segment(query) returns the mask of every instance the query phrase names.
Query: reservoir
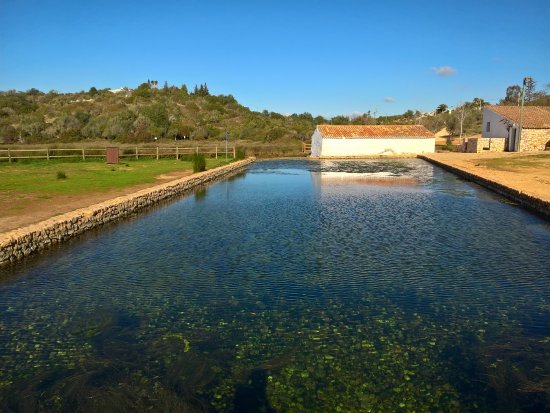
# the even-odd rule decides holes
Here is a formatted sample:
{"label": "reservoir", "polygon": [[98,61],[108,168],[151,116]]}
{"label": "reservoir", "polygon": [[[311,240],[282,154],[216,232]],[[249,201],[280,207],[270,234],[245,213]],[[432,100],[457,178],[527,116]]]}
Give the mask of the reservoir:
{"label": "reservoir", "polygon": [[341,161],[280,160],[255,162],[247,171],[129,219],[84,235],[75,240],[17,264],[0,268],[0,412],[60,411],[311,412],[547,412],[550,404],[550,228],[548,223],[492,193],[416,158],[395,160]]}

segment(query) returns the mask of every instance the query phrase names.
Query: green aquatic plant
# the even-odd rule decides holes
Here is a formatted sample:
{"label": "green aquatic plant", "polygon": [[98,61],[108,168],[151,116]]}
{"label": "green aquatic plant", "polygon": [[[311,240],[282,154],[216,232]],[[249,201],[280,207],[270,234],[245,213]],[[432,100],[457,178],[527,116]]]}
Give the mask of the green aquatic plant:
{"label": "green aquatic plant", "polygon": [[183,343],[184,347],[184,352],[188,352],[190,349],[190,343],[188,339],[184,338],[182,334],[171,333],[169,334],[165,334],[162,338],[163,340],[174,339],[179,340]]}

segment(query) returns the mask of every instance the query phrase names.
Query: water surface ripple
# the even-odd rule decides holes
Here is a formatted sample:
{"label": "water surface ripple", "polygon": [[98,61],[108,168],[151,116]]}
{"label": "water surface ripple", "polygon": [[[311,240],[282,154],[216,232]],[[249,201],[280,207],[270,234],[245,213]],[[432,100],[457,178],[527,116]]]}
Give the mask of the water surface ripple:
{"label": "water surface ripple", "polygon": [[419,159],[388,161],[258,161],[247,172],[126,221],[83,236],[69,244],[0,271],[0,411],[58,411],[317,412],[464,411],[540,412],[549,410],[550,290],[550,229],[544,221],[490,193]]}

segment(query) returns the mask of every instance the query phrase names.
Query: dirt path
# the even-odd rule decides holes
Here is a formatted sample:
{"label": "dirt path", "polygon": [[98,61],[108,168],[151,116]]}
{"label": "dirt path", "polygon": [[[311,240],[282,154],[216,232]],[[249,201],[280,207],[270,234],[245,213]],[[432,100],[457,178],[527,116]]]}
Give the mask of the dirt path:
{"label": "dirt path", "polygon": [[[0,193],[0,233],[1,233],[45,220],[52,217],[114,198],[119,196],[131,194],[140,190],[177,179],[186,176],[191,175],[193,171],[176,171],[158,176],[156,182],[131,186],[129,187],[101,192],[97,192],[80,195],[53,195],[49,196],[39,195],[22,195],[18,201],[26,200],[23,207],[13,208],[13,199],[8,196],[3,196]],[[21,201],[17,203],[21,206]]]}
{"label": "dirt path", "polygon": [[427,155],[427,157],[465,171],[493,181],[531,196],[550,202],[550,152],[538,152],[536,153],[483,153],[479,154],[463,153],[439,153]]}

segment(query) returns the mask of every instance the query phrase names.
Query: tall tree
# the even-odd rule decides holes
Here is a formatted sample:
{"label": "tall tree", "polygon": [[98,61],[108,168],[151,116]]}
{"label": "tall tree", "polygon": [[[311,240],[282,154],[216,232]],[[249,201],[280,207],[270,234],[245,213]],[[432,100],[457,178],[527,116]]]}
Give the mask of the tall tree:
{"label": "tall tree", "polygon": [[521,87],[518,85],[512,85],[507,87],[506,91],[506,95],[504,99],[503,99],[499,102],[500,104],[509,105],[516,105],[518,104],[521,97]]}
{"label": "tall tree", "polygon": [[535,99],[537,96],[536,91],[535,93],[536,82],[533,78],[529,77],[527,77],[525,83],[525,102],[529,102]]}
{"label": "tall tree", "polygon": [[446,104],[442,103],[436,109],[436,113],[443,113],[447,111],[448,110],[448,106]]}

